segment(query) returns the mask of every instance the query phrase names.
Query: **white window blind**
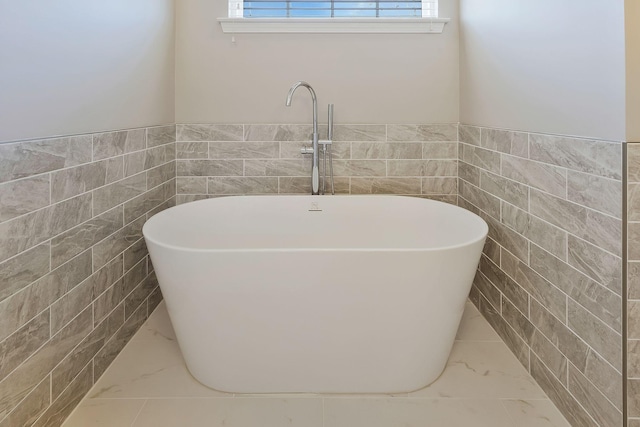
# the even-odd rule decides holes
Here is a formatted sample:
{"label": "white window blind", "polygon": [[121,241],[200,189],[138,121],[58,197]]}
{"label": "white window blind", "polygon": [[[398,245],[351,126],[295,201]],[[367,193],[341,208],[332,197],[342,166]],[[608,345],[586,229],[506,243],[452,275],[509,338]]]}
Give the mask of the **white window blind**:
{"label": "white window blind", "polygon": [[229,0],[229,18],[236,18],[421,18],[438,18],[438,0],[386,0],[361,2],[346,0],[328,0],[324,1],[310,0],[282,1],[264,0]]}

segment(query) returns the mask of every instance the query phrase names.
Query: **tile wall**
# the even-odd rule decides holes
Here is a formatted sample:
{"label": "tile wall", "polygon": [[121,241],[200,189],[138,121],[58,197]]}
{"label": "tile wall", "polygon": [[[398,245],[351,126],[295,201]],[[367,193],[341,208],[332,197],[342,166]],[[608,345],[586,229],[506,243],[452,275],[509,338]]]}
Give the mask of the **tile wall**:
{"label": "tile wall", "polygon": [[142,226],[149,216],[175,203],[175,125],[0,144],[0,355],[0,426],[58,426],[71,411],[115,357],[161,299],[141,233]]}
{"label": "tile wall", "polygon": [[[310,156],[301,154],[299,149],[311,139],[312,125],[225,125],[177,124],[177,202],[181,203],[214,196],[238,194],[310,194]],[[335,125],[333,145],[335,188],[337,194],[400,194],[429,197],[455,203],[457,191],[457,124],[419,125],[391,125]],[[320,127],[320,138],[326,138],[326,127]]]}
{"label": "tile wall", "polygon": [[[161,298],[141,234],[141,226],[150,215],[176,203],[230,194],[287,194],[310,193],[310,159],[299,152],[312,133],[309,125],[246,125],[184,124],[0,145],[0,352],[5,355],[0,366],[0,427],[19,425],[58,426],[151,312]],[[621,144],[449,124],[425,125],[336,125],[333,149],[337,194],[401,194],[434,198],[459,204],[480,214],[490,225],[490,234],[472,292],[472,300],[567,418],[577,426],[622,426],[622,163]],[[629,377],[639,378],[632,348],[640,348],[640,321],[632,320],[640,304],[640,257],[630,249]],[[634,195],[640,192],[640,150],[629,150],[629,236],[635,236]],[[629,379],[630,415],[640,417],[638,395],[640,380]]]}
{"label": "tile wall", "polygon": [[622,144],[618,143],[498,130],[460,125],[459,204],[483,216],[489,225],[489,237],[472,290],[472,300],[571,423],[577,426],[623,426],[622,410]]}
{"label": "tile wall", "polygon": [[627,311],[628,327],[627,331],[628,345],[627,374],[628,402],[629,427],[640,427],[640,143],[627,143],[627,213],[628,229],[627,252],[628,256],[627,275],[628,294]]}

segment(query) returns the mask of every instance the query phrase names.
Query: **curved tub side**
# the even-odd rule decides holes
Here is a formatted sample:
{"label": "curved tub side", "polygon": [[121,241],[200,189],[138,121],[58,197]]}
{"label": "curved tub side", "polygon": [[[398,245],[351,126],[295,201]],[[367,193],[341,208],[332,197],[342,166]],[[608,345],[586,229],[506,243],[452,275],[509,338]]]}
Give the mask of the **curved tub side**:
{"label": "curved tub side", "polygon": [[194,252],[175,250],[149,241],[148,246],[173,325],[187,365],[194,376],[206,385],[219,390],[241,393],[293,392],[382,393],[404,392],[422,388],[436,379],[444,368],[451,350],[484,243],[484,239],[466,246],[439,251],[264,251]]}

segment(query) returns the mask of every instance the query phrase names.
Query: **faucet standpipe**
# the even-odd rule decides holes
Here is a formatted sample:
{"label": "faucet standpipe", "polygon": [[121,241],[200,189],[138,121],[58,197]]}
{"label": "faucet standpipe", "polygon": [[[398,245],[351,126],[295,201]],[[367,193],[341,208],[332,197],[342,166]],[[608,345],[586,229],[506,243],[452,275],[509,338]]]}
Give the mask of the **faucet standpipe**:
{"label": "faucet standpipe", "polygon": [[332,194],[334,194],[333,175],[331,148],[333,132],[333,104],[329,104],[329,119],[328,140],[319,140],[317,112],[317,98],[314,90],[309,84],[303,81],[299,81],[292,86],[288,93],[285,106],[289,107],[294,93],[298,87],[302,86],[307,88],[311,94],[313,107],[313,122],[312,147],[302,147],[301,154],[312,154],[312,172],[311,176],[312,186],[312,195],[320,194],[319,154],[319,144],[323,145],[324,171],[322,194],[325,194],[326,170],[326,157],[327,145],[329,145],[329,158],[331,173],[331,180]]}

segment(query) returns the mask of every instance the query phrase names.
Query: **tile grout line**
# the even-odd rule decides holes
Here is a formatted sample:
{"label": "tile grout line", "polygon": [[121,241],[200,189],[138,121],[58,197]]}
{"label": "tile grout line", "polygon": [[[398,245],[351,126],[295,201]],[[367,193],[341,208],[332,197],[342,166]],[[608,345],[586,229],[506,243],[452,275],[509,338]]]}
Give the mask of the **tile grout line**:
{"label": "tile grout line", "polygon": [[138,411],[136,415],[131,423],[130,427],[135,427],[135,425],[138,419],[142,413],[144,409],[147,405],[149,401],[148,399],[145,399],[143,403]]}

